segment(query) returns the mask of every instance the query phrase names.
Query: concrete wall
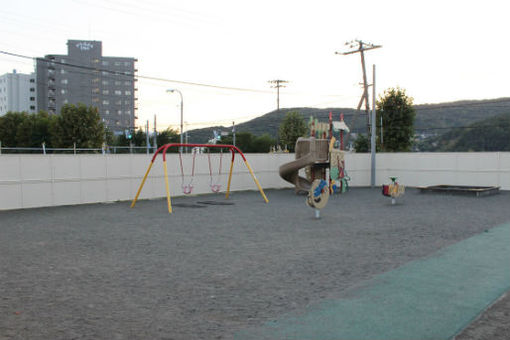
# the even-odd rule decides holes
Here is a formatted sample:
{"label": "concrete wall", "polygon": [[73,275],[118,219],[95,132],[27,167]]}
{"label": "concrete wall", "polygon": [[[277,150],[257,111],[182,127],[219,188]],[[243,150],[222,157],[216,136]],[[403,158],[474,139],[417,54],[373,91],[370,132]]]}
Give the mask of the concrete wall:
{"label": "concrete wall", "polygon": [[[133,198],[150,161],[151,156],[141,155],[0,155],[0,210],[126,200]],[[400,183],[410,186],[420,186],[440,184],[490,186],[500,186],[505,190],[510,190],[510,152],[496,153],[412,153],[378,154],[376,159],[377,169],[376,185],[389,182],[388,176],[397,176]],[[263,188],[292,187],[278,176],[279,166],[294,159],[294,154],[248,154],[247,158]],[[351,178],[351,186],[370,186],[370,154],[346,154],[346,166],[348,174]],[[165,190],[162,161],[159,157],[153,167],[140,197],[144,198],[165,197]],[[194,184],[194,193],[211,193],[208,156],[204,154],[196,157]],[[236,155],[231,190],[258,190],[241,158]],[[179,158],[177,154],[168,154],[168,163],[171,196],[182,195],[181,186],[182,181]],[[218,176],[220,158],[219,154],[211,155],[211,161],[214,183],[220,178],[219,182],[225,191],[231,156],[225,152],[222,158],[221,176]],[[183,162],[186,185],[190,180],[192,155],[183,155]]]}

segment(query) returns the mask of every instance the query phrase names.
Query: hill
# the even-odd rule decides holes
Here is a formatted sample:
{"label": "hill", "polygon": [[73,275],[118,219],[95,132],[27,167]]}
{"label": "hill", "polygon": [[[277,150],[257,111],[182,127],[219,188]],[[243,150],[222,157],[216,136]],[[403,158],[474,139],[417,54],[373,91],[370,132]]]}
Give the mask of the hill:
{"label": "hill", "polygon": [[464,152],[473,151],[510,151],[510,112],[506,113],[478,121],[465,127],[459,127],[452,130],[439,136],[428,139],[422,146],[422,149],[428,151]]}
{"label": "hill", "polygon": [[[457,126],[465,126],[490,117],[510,112],[510,98],[502,98],[487,100],[469,100],[435,104],[415,105],[416,112],[415,129],[416,133],[424,137],[442,134]],[[333,113],[334,120],[338,120],[339,114],[344,113],[346,123],[350,127],[352,132],[366,133],[367,116],[364,112],[357,113],[355,109],[349,108],[328,108],[324,109],[308,108],[286,108],[279,111],[273,111],[254,119],[236,126],[236,131],[244,131],[259,135],[266,133],[276,138],[280,122],[288,111],[297,111],[307,120],[311,115],[322,121],[328,121],[329,112]],[[230,127],[217,126],[189,131],[190,141],[200,143],[207,142],[213,135],[213,130],[232,132]]]}

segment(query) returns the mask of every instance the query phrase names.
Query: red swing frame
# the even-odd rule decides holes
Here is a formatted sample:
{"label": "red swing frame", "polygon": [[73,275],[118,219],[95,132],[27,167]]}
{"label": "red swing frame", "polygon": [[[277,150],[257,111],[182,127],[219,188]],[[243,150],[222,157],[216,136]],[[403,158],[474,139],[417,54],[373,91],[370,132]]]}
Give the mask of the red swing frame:
{"label": "red swing frame", "polygon": [[231,164],[229,174],[226,195],[225,199],[228,199],[230,192],[230,187],[235,155],[236,152],[240,154],[242,158],[261,194],[265,202],[268,203],[268,200],[254,173],[241,150],[234,145],[220,144],[196,144],[174,143],[171,143],[160,146],[154,154],[147,170],[143,178],[136,195],[132,202],[131,207],[132,209],[136,203],[150,171],[158,154],[162,154],[165,179],[165,183],[168,209],[169,213],[172,213],[171,199],[170,195],[166,157],[167,150],[172,147],[196,147],[219,148],[224,148],[229,149],[232,154]]}

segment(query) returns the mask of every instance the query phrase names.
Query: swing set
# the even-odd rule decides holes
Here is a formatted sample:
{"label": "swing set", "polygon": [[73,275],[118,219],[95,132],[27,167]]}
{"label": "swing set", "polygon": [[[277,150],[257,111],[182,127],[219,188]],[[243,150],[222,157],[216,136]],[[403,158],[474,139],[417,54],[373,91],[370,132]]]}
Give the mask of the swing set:
{"label": "swing set", "polygon": [[[143,178],[135,197],[132,202],[131,207],[132,209],[136,203],[150,171],[158,154],[162,153],[164,171],[166,192],[168,211],[171,215],[172,209],[166,160],[166,154],[168,149],[172,147],[187,147],[198,148],[202,147],[211,148],[218,148],[221,150],[220,155],[220,161],[218,173],[218,180],[214,182],[210,153],[208,153],[208,157],[210,180],[210,187],[213,192],[219,192],[221,188],[219,184],[219,178],[221,175],[223,149],[229,149],[232,155],[225,199],[228,199],[230,192],[230,188],[235,155],[236,152],[240,154],[244,162],[260,192],[265,202],[268,203],[268,200],[254,173],[242,152],[237,147],[232,145],[212,144],[191,144],[171,143],[160,146],[154,154],[147,170]],[[179,152],[179,158],[181,170],[181,186],[184,194],[190,194],[193,189],[193,183],[195,164],[195,160],[197,151],[193,148],[193,158],[191,178],[188,183],[185,183],[185,179],[181,154]]]}
{"label": "swing set", "polygon": [[[193,148],[192,155],[192,164],[191,173],[189,181],[185,184],[185,176],[183,164],[182,157],[181,153],[179,151],[179,159],[181,175],[181,184],[182,192],[186,195],[191,194],[193,190],[193,183],[195,172],[195,162],[197,153],[198,153],[197,148]],[[211,156],[209,151],[207,152],[210,180],[210,187],[212,192],[217,193],[221,190],[221,185],[219,184],[221,176],[222,163],[223,153],[223,149],[220,149],[220,156],[218,173],[216,181],[214,179],[213,172],[211,162]]]}

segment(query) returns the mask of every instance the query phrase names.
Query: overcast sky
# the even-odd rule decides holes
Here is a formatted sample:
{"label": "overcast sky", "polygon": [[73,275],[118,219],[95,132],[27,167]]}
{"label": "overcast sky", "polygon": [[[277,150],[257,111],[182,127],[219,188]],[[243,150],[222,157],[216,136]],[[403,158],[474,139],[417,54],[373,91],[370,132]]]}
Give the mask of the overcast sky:
{"label": "overcast sky", "polygon": [[[137,57],[138,75],[249,90],[241,91],[140,79],[138,83],[138,125],[158,114],[158,130],[169,125],[175,127],[180,123],[179,95],[166,93],[166,89],[177,88],[184,96],[184,118],[189,129],[217,124],[230,125],[232,121],[242,122],[276,109],[276,94],[267,82],[275,78],[290,81],[281,92],[280,107],[356,107],[360,99],[362,74],[359,54],[344,56],[334,54],[350,50],[344,43],[356,39],[384,46],[366,53],[367,70],[372,80],[372,65],[376,64],[376,91],[381,95],[386,88],[399,86],[405,89],[417,104],[472,99],[489,99],[509,96],[510,47],[508,43],[510,3],[505,0],[465,1],[378,1],[216,0],[159,1],[111,0],[24,0],[7,2],[0,10],[0,50],[36,57],[52,54],[67,54],[67,39],[100,40],[103,44],[103,56]],[[33,61],[0,55],[0,75],[16,69],[24,73],[33,72]]]}

